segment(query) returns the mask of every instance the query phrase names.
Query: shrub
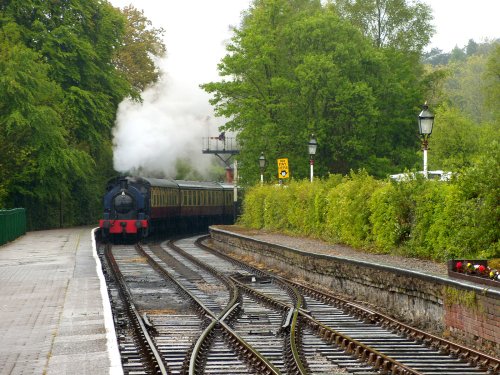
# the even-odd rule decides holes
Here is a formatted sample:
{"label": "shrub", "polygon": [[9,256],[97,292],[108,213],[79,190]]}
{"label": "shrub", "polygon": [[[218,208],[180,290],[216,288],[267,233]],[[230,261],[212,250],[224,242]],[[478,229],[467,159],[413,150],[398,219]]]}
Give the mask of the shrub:
{"label": "shrub", "polygon": [[346,177],[342,183],[330,190],[327,196],[328,207],[326,225],[325,229],[331,240],[340,241],[353,246],[364,246],[370,244],[371,234],[371,230],[369,200],[374,191],[379,188],[381,182],[376,180],[364,171],[357,173],[351,173],[349,177]]}
{"label": "shrub", "polygon": [[369,203],[371,214],[369,219],[372,226],[372,238],[376,247],[384,251],[388,251],[402,243],[404,239],[408,234],[409,230],[405,224],[405,220],[401,220],[400,208],[396,199],[397,191],[394,184],[386,183],[374,192],[371,197]]}
{"label": "shrub", "polygon": [[288,220],[288,213],[291,199],[290,198],[290,192],[288,186],[284,185],[274,186],[269,185],[265,188],[268,194],[267,193],[264,203],[264,207],[263,216],[265,229],[276,230],[288,232],[290,226]]}
{"label": "shrub", "polygon": [[239,218],[239,223],[247,227],[256,229],[260,229],[264,227],[264,219],[263,215],[265,203],[266,196],[270,193],[265,189],[269,187],[254,186],[249,188],[245,193],[245,197],[243,201],[243,210],[242,214]]}
{"label": "shrub", "polygon": [[493,141],[473,166],[461,172],[459,177],[450,182],[427,180],[421,176],[402,182],[376,180],[363,171],[344,177],[333,175],[326,180],[308,181],[293,181],[282,187],[267,185],[250,188],[246,193],[240,223],[252,228],[262,228],[301,235],[319,237],[332,242],[340,242],[357,247],[369,247],[376,250],[435,260],[444,260],[454,258],[499,258],[500,212],[498,199],[500,195],[499,158],[500,154],[498,142]]}

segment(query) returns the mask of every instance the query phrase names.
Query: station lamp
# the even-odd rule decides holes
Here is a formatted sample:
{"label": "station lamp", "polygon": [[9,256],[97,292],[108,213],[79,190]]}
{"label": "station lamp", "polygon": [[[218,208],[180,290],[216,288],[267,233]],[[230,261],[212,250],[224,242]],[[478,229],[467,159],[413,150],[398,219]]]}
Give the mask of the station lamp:
{"label": "station lamp", "polygon": [[308,144],[308,149],[310,157],[310,180],[312,183],[314,174],[313,168],[314,166],[314,155],[316,154],[317,146],[317,142],[315,137],[313,133]]}
{"label": "station lamp", "polygon": [[422,110],[418,116],[419,132],[422,140],[423,160],[423,169],[424,177],[428,179],[427,160],[427,154],[429,138],[431,134],[433,129],[434,119],[434,115],[429,111],[428,106],[426,101],[422,108]]}
{"label": "station lamp", "polygon": [[261,152],[261,154],[259,158],[260,176],[261,182],[261,186],[264,182],[264,175],[263,177],[264,170],[266,166],[266,160],[263,152]]}

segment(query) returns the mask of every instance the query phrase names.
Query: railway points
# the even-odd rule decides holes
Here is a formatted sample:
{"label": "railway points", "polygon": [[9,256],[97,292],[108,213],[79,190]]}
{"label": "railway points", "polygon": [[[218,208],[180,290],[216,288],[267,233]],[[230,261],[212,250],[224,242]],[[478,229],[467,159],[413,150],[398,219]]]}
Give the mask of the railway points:
{"label": "railway points", "polygon": [[[486,374],[494,362],[486,356],[477,358],[459,348],[391,321],[382,322],[379,314],[360,304],[349,302],[334,302],[331,296],[318,294],[314,291],[223,259],[186,239],[174,243],[179,249],[156,243],[145,245],[143,250],[135,250],[133,245],[112,245],[114,255],[127,282],[128,298],[134,301],[138,326],[150,336],[149,342],[158,342],[157,356],[167,358],[163,371],[151,364],[153,373],[180,374],[225,373],[260,374],[339,374],[343,373],[372,374],[391,368],[397,373],[404,373],[405,366],[419,367],[423,371],[406,373],[431,373],[436,361],[461,373]],[[0,348],[0,373],[47,373],[131,374],[140,371],[140,354],[134,343],[135,339],[123,336],[128,327],[122,311],[113,317],[116,327],[110,327],[110,302],[106,299],[109,292],[112,305],[121,304],[114,286],[103,287],[97,255],[104,252],[102,243],[94,246],[90,227],[29,233],[14,242],[0,248],[0,277],[3,306],[0,315],[0,334],[11,344]],[[416,349],[426,355],[419,358],[410,352]],[[161,266],[149,267],[149,257]],[[105,280],[112,279],[111,273],[104,269]],[[394,359],[383,356],[384,352],[393,353]],[[393,340],[391,344],[384,343],[381,338]],[[283,351],[290,351],[290,355],[280,356]],[[300,335],[294,331],[301,324]],[[446,350],[458,353],[448,356]],[[252,362],[253,369],[244,370]],[[499,368],[490,373],[498,374]]]}
{"label": "railway points", "polygon": [[[370,374],[497,374],[500,369],[499,360],[487,355],[409,327],[366,307],[305,286],[250,266],[247,259],[242,262],[201,244],[195,237],[151,246],[147,245],[107,246],[106,253],[112,253],[117,262],[111,268],[121,270],[120,282],[127,291],[127,297],[114,303],[118,305],[132,304],[124,310],[142,310],[152,325],[146,332],[154,332],[151,340],[147,340],[152,349],[141,352],[159,352],[167,374],[304,374],[339,374],[343,373]],[[148,363],[151,369],[158,367],[151,359],[140,356],[141,349],[132,350],[127,344],[126,355],[133,354],[125,365],[132,371],[140,371],[140,363]],[[123,324],[120,333],[120,347],[146,335],[139,331],[134,334],[136,339],[129,337],[128,324]],[[184,313],[188,313],[187,328],[176,319]],[[171,303],[176,300],[183,300],[186,307],[175,309]],[[171,297],[161,298],[166,293]]]}

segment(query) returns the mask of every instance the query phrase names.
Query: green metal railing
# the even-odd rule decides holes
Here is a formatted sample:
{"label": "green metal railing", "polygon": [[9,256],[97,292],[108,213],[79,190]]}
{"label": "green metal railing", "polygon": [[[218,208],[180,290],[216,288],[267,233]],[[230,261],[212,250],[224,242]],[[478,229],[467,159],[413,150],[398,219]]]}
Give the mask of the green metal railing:
{"label": "green metal railing", "polygon": [[17,209],[5,210],[0,210],[0,245],[1,245],[13,240],[26,233],[26,210],[23,208],[15,208]]}

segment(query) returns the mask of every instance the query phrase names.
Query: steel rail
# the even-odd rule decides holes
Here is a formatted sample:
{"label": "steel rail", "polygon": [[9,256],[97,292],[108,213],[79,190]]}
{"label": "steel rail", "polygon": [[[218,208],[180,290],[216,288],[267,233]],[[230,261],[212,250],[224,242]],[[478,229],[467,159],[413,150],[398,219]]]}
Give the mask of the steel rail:
{"label": "steel rail", "polygon": [[477,366],[485,371],[489,371],[493,375],[500,375],[500,359],[493,357],[481,352],[460,345],[410,326],[394,319],[388,316],[368,309],[327,292],[314,290],[310,287],[294,281],[287,281],[306,293],[316,298],[327,302],[343,310],[351,313],[368,321],[379,324],[383,327],[389,328],[397,331],[417,342],[421,342],[428,346],[453,356],[467,362],[473,367]]}
{"label": "steel rail", "polygon": [[[479,367],[482,371],[487,371],[492,375],[500,375],[500,359],[491,356],[485,353],[461,345],[420,330],[398,321],[388,316],[369,310],[362,306],[333,295],[324,291],[318,291],[299,283],[289,280],[285,281],[306,291],[312,296],[321,300],[329,302],[340,309],[362,318],[366,320],[397,331],[411,339],[417,342],[421,342],[429,347],[452,356],[468,363],[473,367]],[[207,250],[217,254],[230,261],[235,261],[235,260],[218,250],[205,246]],[[211,238],[208,234],[204,239]],[[277,278],[282,278],[279,276],[273,276]],[[255,268],[247,265],[248,268]],[[262,270],[257,271],[264,273]]]}
{"label": "steel rail", "polygon": [[[168,246],[197,265],[223,281],[231,290],[232,299],[219,315],[211,314],[212,321],[197,341],[194,347],[190,358],[188,371],[190,375],[196,375],[198,370],[202,369],[204,365],[204,359],[200,355],[205,355],[209,347],[209,342],[216,328],[223,328],[223,333],[228,337],[228,341],[235,347],[235,350],[240,351],[249,359],[249,364],[258,370],[264,375],[280,375],[281,373],[264,357],[248,343],[231,329],[225,322],[225,320],[232,320],[240,307],[239,301],[240,297],[239,291],[232,279],[224,275],[212,267],[202,262],[176,245],[172,241],[168,241]],[[187,294],[191,292],[186,290]]]}
{"label": "steel rail", "polygon": [[297,329],[298,325],[298,313],[301,308],[303,303],[302,296],[295,290],[296,295],[294,299],[296,299],[295,306],[290,305],[280,301],[278,301],[244,284],[235,278],[231,277],[238,286],[249,294],[254,296],[254,297],[275,309],[284,313],[289,312],[286,326],[290,328],[290,336],[288,342],[288,347],[292,354],[292,361],[288,357],[290,369],[295,373],[303,375],[309,374],[303,362],[299,352],[298,345]]}
{"label": "steel rail", "polygon": [[[194,347],[190,357],[189,367],[188,371],[189,375],[197,375],[197,370],[201,371],[204,367],[204,360],[206,353],[209,349],[211,340],[214,333],[216,327],[218,323],[214,318],[209,325],[203,332],[198,339]],[[201,353],[203,353],[203,357],[202,358]]]}
{"label": "steel rail", "polygon": [[303,311],[297,311],[312,330],[325,340],[335,345],[344,350],[347,354],[354,355],[359,359],[374,367],[375,369],[384,371],[384,373],[396,375],[422,375],[421,373],[410,368],[373,348],[362,343],[329,327],[315,319]]}
{"label": "steel rail", "polygon": [[149,264],[163,277],[171,281],[181,293],[187,296],[197,307],[197,311],[202,315],[208,315],[211,319],[217,320],[217,315],[208,308],[204,304],[198,297],[193,294],[188,290],[168,272],[145,251],[141,245],[137,245],[136,249],[141,255],[145,257]]}
{"label": "steel rail", "polygon": [[179,247],[172,242],[174,241],[168,241],[167,244],[168,246],[195,264],[204,269],[210,273],[215,277],[221,280],[227,287],[230,291],[230,300],[226,307],[220,312],[219,317],[214,314],[213,318],[217,321],[220,317],[225,315],[238,301],[240,297],[238,290],[232,281],[225,275],[220,272],[214,268],[201,262],[196,258]]}
{"label": "steel rail", "polygon": [[[272,298],[249,287],[235,279],[234,281],[243,289],[248,293],[274,307],[283,311],[287,311],[293,309],[291,336],[293,336],[296,329],[294,326],[298,324],[298,314],[302,318],[315,333],[329,342],[336,345],[348,354],[355,355],[364,362],[378,369],[382,368],[387,371],[392,371],[396,375],[421,375],[421,373],[415,371],[395,360],[362,343],[327,326],[308,315],[306,311],[299,306],[292,306],[282,302],[274,300]],[[296,370],[301,374],[307,374],[308,372],[303,365]],[[297,348],[293,358],[300,358]],[[363,349],[360,356],[356,350],[359,351],[358,347]],[[294,338],[289,341],[297,340]],[[300,360],[297,364],[302,362]]]}
{"label": "steel rail", "polygon": [[[223,333],[236,349],[238,351],[245,353],[247,357],[250,357],[256,361],[251,360],[253,367],[260,372],[257,373],[264,375],[281,375],[281,372],[271,363],[256,350],[243,339],[235,332],[231,328],[228,324],[224,322],[225,317],[229,315],[232,312],[230,311],[218,322],[224,330]],[[245,351],[249,350],[250,354]],[[237,306],[234,306],[235,309]]]}
{"label": "steel rail", "polygon": [[288,362],[292,372],[301,375],[307,375],[308,372],[304,364],[299,350],[300,344],[300,336],[298,335],[300,327],[298,323],[299,311],[304,304],[303,297],[297,288],[291,286],[278,280],[278,283],[289,292],[294,302],[293,310],[291,318],[291,322],[289,332],[289,338],[288,342],[289,348],[292,353],[293,360]]}
{"label": "steel rail", "polygon": [[[332,336],[335,340],[330,342],[336,345],[347,353],[355,355],[364,362],[378,369],[391,370],[394,375],[420,375],[422,374],[411,369],[398,361],[379,352],[375,349],[366,345],[323,324],[312,317],[301,306],[297,308],[275,300],[245,285],[237,280],[232,278],[238,285],[249,293],[271,305],[282,310],[294,309],[292,325],[296,322],[299,314],[313,330],[317,334],[321,337],[327,339]],[[366,320],[373,320],[375,315],[369,310],[363,308],[350,302],[343,300],[341,306],[345,310],[350,311],[355,310]],[[292,282],[282,277],[270,274],[261,270],[257,270],[262,274],[267,276],[290,288],[297,286],[303,287],[303,285],[295,282]],[[206,250],[214,252],[226,259],[233,262],[239,262],[232,258],[218,251],[202,245]],[[362,348],[361,356],[358,352],[353,352],[353,348],[358,351]],[[245,265],[248,268],[255,269],[253,266]],[[311,287],[307,289],[314,291]],[[301,369],[305,372],[305,367]],[[340,342],[337,338],[341,338]],[[321,330],[314,328],[321,328]],[[324,332],[327,337],[324,336]]]}
{"label": "steel rail", "polygon": [[110,245],[106,245],[105,251],[105,255],[114,277],[117,282],[119,292],[127,308],[127,313],[133,325],[135,333],[141,347],[141,350],[152,372],[156,374],[166,375],[170,374],[164,362],[148,332],[146,327],[132,300],[132,295],[121,272],[112,252]]}

